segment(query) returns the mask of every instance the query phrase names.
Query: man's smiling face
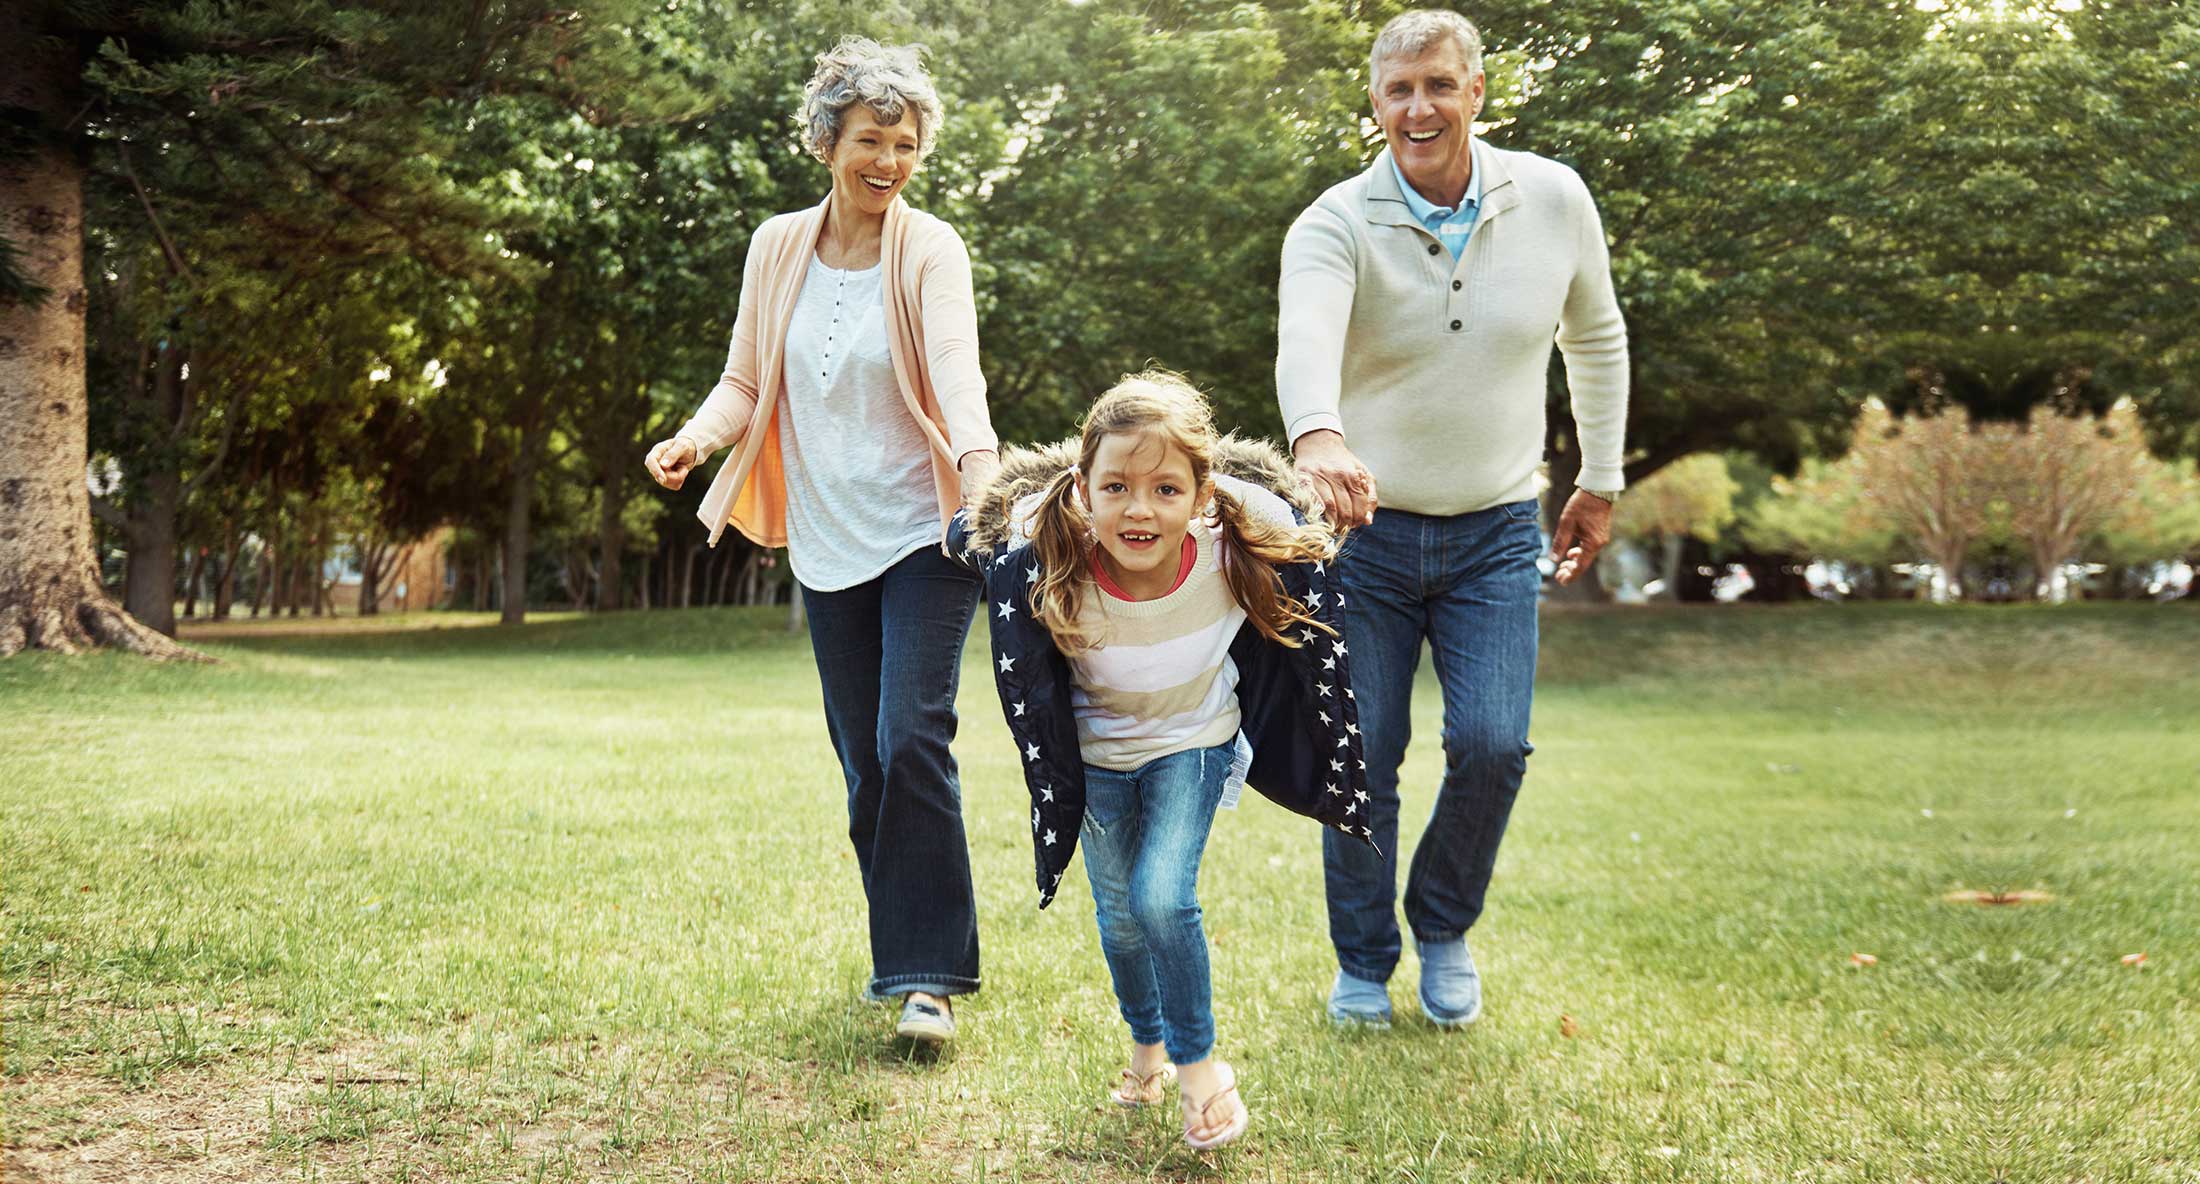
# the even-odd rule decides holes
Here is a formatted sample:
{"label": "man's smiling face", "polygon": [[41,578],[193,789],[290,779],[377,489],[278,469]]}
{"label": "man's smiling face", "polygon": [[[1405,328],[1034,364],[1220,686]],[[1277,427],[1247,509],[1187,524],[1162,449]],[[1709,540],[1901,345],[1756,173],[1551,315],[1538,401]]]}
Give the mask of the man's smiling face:
{"label": "man's smiling face", "polygon": [[1454,204],[1463,193],[1471,170],[1471,124],[1482,103],[1485,81],[1481,72],[1472,72],[1456,40],[1442,36],[1417,56],[1384,58],[1369,90],[1374,113],[1404,177],[1424,197],[1439,205]]}

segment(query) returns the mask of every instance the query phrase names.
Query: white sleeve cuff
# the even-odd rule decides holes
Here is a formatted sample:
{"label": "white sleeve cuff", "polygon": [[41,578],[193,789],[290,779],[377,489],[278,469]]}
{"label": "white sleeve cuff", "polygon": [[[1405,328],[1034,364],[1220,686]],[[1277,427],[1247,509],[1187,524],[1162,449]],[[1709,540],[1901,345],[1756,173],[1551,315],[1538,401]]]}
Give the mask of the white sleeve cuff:
{"label": "white sleeve cuff", "polygon": [[1574,483],[1577,488],[1616,492],[1624,489],[1626,484],[1623,468],[1615,466],[1601,466],[1584,464],[1578,473]]}
{"label": "white sleeve cuff", "polygon": [[1322,430],[1336,431],[1341,437],[1343,431],[1341,418],[1336,412],[1322,411],[1304,414],[1290,424],[1287,429],[1288,440],[1293,447],[1299,438],[1313,431]]}

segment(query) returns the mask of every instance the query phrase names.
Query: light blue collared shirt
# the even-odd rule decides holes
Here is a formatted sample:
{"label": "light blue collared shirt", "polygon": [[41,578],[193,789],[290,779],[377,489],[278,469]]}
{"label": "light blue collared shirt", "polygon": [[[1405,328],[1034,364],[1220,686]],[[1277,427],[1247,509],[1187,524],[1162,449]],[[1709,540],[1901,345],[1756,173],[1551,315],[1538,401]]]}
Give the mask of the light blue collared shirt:
{"label": "light blue collared shirt", "polygon": [[1395,154],[1391,154],[1390,160],[1395,178],[1411,213],[1441,241],[1455,261],[1460,257],[1478,219],[1484,170],[1479,139],[1470,141],[1471,172],[1466,191],[1458,207],[1439,207],[1430,202],[1409,184],[1398,165]]}

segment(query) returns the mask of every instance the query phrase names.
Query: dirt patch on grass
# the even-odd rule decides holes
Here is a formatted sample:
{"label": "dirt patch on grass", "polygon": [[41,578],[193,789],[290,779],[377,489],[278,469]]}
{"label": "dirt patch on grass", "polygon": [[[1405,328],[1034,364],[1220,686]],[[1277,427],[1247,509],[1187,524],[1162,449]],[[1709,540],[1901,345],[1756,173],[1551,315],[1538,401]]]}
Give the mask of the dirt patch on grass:
{"label": "dirt patch on grass", "polygon": [[150,1180],[244,1184],[335,1174],[371,1179],[399,1177],[430,1180],[467,1176],[498,1158],[571,1164],[580,1178],[624,1174],[626,1169],[602,1162],[606,1127],[543,1109],[533,1122],[505,1123],[491,1130],[472,1130],[460,1119],[470,1090],[453,1078],[422,1074],[414,1051],[401,1045],[361,1043],[274,1063],[237,1057],[209,1067],[162,1072],[142,1087],[74,1064],[6,1080],[7,1141],[0,1176],[11,1184],[104,1184]]}
{"label": "dirt patch on grass", "polygon": [[934,1179],[1014,1166],[1033,1178],[1134,1179],[1173,1151],[1173,1112],[1150,1124],[1107,1112],[1051,1114],[1044,1104],[1009,1108],[952,1067],[882,1058],[843,1070],[813,1061],[760,1060],[736,1067],[611,1045],[543,1046],[501,1037],[494,1055],[469,1054],[457,1033],[416,1041],[356,1042],[290,1059],[238,1056],[210,1065],[166,1070],[135,1087],[86,1059],[5,1081],[6,1142],[0,1175],[9,1184],[114,1184],[150,1180],[198,1184],[258,1184],[318,1177],[367,1180],[684,1179],[728,1172],[733,1180]]}

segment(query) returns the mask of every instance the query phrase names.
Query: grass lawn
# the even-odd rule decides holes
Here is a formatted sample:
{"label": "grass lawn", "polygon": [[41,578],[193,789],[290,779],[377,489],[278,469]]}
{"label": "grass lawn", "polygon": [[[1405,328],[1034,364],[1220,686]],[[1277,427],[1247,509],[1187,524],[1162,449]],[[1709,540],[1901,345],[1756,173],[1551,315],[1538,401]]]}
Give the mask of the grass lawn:
{"label": "grass lawn", "polygon": [[[1203,879],[1223,1055],[1238,1064],[1255,1124],[1242,1146],[1201,1158],[1181,1148],[1168,1113],[1121,1114],[1099,1103],[1125,1052],[1078,864],[1054,909],[1036,911],[1022,788],[976,629],[964,668],[958,753],[978,888],[986,989],[958,1009],[964,1036],[938,1058],[895,1046],[889,1009],[857,1002],[867,960],[859,889],[806,641],[783,633],[783,610],[715,610],[542,620],[523,628],[227,630],[202,642],[220,665],[158,667],[114,656],[0,661],[0,874],[3,878],[6,1180],[1585,1180],[2200,1181],[2200,613],[2185,605],[1946,610],[1861,604],[1548,616],[1530,771],[1474,946],[1489,990],[1486,1016],[1466,1032],[1435,1031],[1416,1014],[1411,954],[1392,984],[1401,1022],[1387,1033],[1332,1032],[1320,1007],[1330,975],[1316,826],[1254,799],[1219,821]],[[1424,676],[1405,775],[1410,840],[1440,765],[1438,691]],[[2044,892],[2016,906],[1963,903],[1952,892]]]}

